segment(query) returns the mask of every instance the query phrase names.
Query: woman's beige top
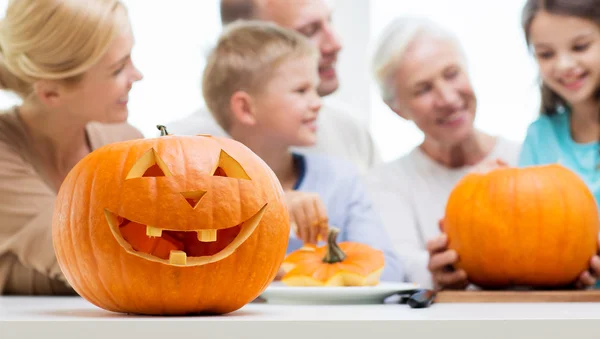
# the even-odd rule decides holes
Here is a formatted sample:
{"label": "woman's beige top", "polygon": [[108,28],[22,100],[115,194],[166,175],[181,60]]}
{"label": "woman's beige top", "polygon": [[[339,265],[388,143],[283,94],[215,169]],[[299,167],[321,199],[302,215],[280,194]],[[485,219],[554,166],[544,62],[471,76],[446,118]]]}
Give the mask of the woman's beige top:
{"label": "woman's beige top", "polygon": [[[0,113],[0,294],[39,295],[76,294],[69,286],[61,272],[54,253],[52,241],[52,219],[54,204],[57,193],[45,174],[16,109]],[[94,123],[88,125],[87,131],[92,150],[113,142],[142,138],[142,134],[129,124],[102,124]]]}

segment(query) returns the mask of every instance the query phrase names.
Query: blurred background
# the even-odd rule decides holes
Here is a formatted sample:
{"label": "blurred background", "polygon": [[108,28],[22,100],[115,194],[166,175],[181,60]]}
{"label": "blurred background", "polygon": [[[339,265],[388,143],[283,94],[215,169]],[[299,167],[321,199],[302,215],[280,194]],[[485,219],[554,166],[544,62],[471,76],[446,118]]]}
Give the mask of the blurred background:
{"label": "blurred background", "polygon": [[[333,21],[344,46],[338,58],[338,70],[341,86],[337,92],[325,99],[347,106],[356,118],[369,125],[384,161],[390,161],[404,154],[421,142],[423,136],[413,124],[398,117],[381,102],[374,83],[369,73],[369,62],[374,43],[386,25],[397,15],[416,15],[429,17],[454,32],[465,47],[474,88],[478,96],[479,105],[475,125],[487,132],[517,141],[523,140],[527,127],[538,115],[539,95],[537,91],[537,70],[526,47],[520,26],[520,12],[525,0],[484,1],[478,0],[332,0],[334,11]],[[129,99],[130,122],[149,137],[156,135],[155,126],[185,117],[203,106],[200,85],[205,56],[220,32],[219,0],[123,0],[129,10],[136,41],[132,56],[138,68],[144,75],[144,80],[135,84]],[[20,102],[16,97],[0,91],[0,108],[9,107]],[[0,9],[3,17],[8,0],[0,0]]]}

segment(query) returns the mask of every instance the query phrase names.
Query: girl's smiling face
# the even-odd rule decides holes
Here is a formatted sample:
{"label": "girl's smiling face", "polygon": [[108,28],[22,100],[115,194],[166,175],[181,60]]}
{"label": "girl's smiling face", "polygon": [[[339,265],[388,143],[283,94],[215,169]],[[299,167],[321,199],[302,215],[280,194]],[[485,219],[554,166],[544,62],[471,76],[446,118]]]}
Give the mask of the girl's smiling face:
{"label": "girl's smiling face", "polygon": [[558,15],[540,11],[531,22],[530,31],[530,40],[534,50],[536,59],[538,63],[542,79],[547,86],[572,105],[584,102],[593,98],[600,87],[600,27],[592,21],[572,16]]}

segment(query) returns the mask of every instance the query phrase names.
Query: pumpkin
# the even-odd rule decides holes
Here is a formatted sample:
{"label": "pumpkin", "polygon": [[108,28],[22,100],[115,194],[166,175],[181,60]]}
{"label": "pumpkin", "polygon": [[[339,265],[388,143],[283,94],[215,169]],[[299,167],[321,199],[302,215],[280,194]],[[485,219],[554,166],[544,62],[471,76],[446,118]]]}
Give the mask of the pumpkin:
{"label": "pumpkin", "polygon": [[358,286],[377,285],[384,266],[384,255],[382,251],[374,249],[365,244],[354,242],[343,242],[339,244],[335,241],[340,230],[332,226],[328,232],[328,237],[326,245],[319,247],[307,245],[289,254],[285,259],[281,268],[286,272],[281,281],[288,286]]}
{"label": "pumpkin", "polygon": [[199,314],[222,314],[237,310],[257,297],[275,277],[285,256],[290,231],[289,218],[282,187],[274,173],[256,154],[240,143],[231,139],[207,136],[172,136],[161,126],[162,136],[152,139],[141,139],[110,144],[91,152],[74,167],[63,182],[57,197],[53,221],[53,241],[58,262],[70,285],[83,297],[97,306],[110,311],[154,315]]}
{"label": "pumpkin", "polygon": [[459,258],[457,267],[466,270],[469,281],[483,288],[535,287],[542,288],[553,288],[564,287],[576,281],[580,273],[588,269],[591,257],[597,253],[597,243],[599,228],[599,217],[594,197],[582,179],[572,171],[559,164],[517,168],[500,168],[486,172],[468,174],[454,187],[448,199],[443,222],[444,230],[448,237],[448,247],[456,251]]}

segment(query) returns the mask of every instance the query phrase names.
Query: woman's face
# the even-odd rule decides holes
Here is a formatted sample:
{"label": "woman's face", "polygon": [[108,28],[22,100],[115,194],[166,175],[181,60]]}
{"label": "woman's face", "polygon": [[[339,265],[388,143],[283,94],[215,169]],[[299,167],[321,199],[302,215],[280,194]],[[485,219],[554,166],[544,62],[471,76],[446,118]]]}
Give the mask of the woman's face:
{"label": "woman's face", "polygon": [[75,85],[73,89],[68,91],[65,102],[69,110],[75,114],[82,115],[85,120],[106,123],[116,123],[126,121],[128,116],[128,94],[132,87],[133,83],[142,79],[141,73],[134,67],[131,57],[131,53],[134,41],[131,29],[126,28],[114,40],[101,60],[86,72],[80,82]]}
{"label": "woman's face", "polygon": [[473,125],[476,109],[476,98],[464,66],[464,56],[456,45],[447,39],[422,35],[416,38],[408,47],[394,74],[395,94],[395,101],[391,107],[394,111],[405,119],[412,120],[425,135],[426,139],[449,145],[459,143],[473,133]]}
{"label": "woman's face", "polygon": [[551,14],[543,11],[534,16],[530,28],[530,40],[535,52],[536,59],[539,65],[541,76],[546,85],[572,105],[584,102],[593,97],[600,86],[600,27],[594,22],[576,17]]}

